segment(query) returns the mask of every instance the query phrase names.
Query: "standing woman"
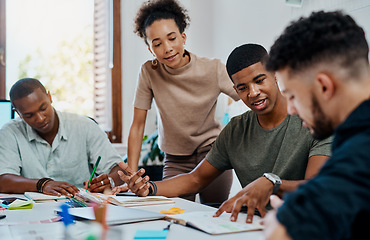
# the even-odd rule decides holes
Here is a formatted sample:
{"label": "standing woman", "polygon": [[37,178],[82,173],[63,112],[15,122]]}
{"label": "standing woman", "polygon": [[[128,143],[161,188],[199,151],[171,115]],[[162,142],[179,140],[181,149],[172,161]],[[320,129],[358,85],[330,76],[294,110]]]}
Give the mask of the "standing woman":
{"label": "standing woman", "polygon": [[[221,91],[235,100],[239,99],[227,74],[225,65],[215,59],[201,58],[184,49],[187,36],[184,31],[190,21],[185,9],[180,6],[176,0],[155,0],[144,3],[137,14],[135,21],[135,31],[146,43],[149,51],[153,54],[154,60],[150,60],[143,64],[139,76],[134,105],[134,115],[128,139],[128,164],[133,170],[137,170],[141,149],[147,112],[150,108],[154,97],[158,109],[159,117],[158,121],[159,139],[159,147],[165,154],[163,177],[165,179],[184,173],[192,171],[207,154],[221,129],[219,122],[215,118],[215,114],[217,99]],[[228,198],[232,181],[232,173],[230,169],[221,175],[199,194],[202,203],[221,203]],[[195,195],[182,196],[190,200],[195,200]]]}

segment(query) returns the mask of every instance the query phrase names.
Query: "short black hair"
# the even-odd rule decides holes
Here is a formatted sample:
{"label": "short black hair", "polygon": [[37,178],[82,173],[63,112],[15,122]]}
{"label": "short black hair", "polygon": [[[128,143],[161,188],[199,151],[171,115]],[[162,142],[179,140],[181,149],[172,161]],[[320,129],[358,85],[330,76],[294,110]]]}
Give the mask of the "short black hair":
{"label": "short black hair", "polygon": [[180,5],[176,0],[149,0],[144,3],[139,10],[135,19],[135,28],[134,32],[140,37],[144,39],[145,43],[148,45],[147,41],[147,37],[145,31],[147,27],[151,25],[154,21],[164,19],[173,19],[178,27],[180,33],[183,33],[186,28],[189,24],[190,20],[189,16],[187,14],[187,10]]}
{"label": "short black hair", "polygon": [[45,88],[39,80],[32,78],[25,78],[18,80],[11,88],[9,94],[11,103],[15,108],[14,101],[25,97],[34,92],[38,88],[42,90],[46,95],[48,93],[47,92]]}
{"label": "short black hair", "polygon": [[356,73],[358,60],[369,62],[368,57],[369,49],[363,29],[357,25],[353,18],[340,11],[328,12],[321,11],[312,13],[309,17],[303,17],[296,21],[286,28],[283,33],[275,42],[271,48],[269,55],[269,59],[266,64],[267,71],[277,71],[288,66],[291,72],[298,72],[305,69],[310,66],[317,63],[338,61],[340,65],[347,69],[352,69],[351,73]]}
{"label": "short black hair", "polygon": [[266,60],[268,56],[267,50],[262,46],[258,44],[254,44],[250,43],[249,44],[245,44],[235,48],[230,54],[227,60],[226,64],[226,68],[229,76],[232,81],[233,81],[231,77],[234,74],[256,63],[261,62],[263,65]]}

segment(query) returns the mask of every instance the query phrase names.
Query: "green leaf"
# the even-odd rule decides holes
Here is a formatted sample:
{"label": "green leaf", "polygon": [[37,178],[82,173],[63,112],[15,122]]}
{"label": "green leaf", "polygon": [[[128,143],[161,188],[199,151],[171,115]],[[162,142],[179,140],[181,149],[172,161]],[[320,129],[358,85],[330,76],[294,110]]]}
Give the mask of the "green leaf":
{"label": "green leaf", "polygon": [[143,157],[142,162],[143,166],[147,166],[149,155],[149,153],[147,154]]}

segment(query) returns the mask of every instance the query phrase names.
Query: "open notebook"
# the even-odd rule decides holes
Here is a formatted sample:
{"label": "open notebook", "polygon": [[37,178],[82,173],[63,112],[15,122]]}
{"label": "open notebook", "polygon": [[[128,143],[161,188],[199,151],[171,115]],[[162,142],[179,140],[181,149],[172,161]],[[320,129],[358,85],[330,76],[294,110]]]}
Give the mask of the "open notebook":
{"label": "open notebook", "polygon": [[25,192],[24,194],[27,198],[32,200],[35,201],[41,201],[56,200],[67,199],[67,197],[63,195],[59,196],[51,195],[47,195],[42,193],[36,192]]}
{"label": "open notebook", "polygon": [[149,196],[145,197],[129,196],[116,196],[113,195],[109,196],[108,201],[116,205],[128,207],[139,206],[151,205],[164,204],[169,204],[174,203],[174,200],[166,197],[160,196]]}
{"label": "open notebook", "polygon": [[[136,222],[145,221],[151,220],[164,219],[165,215],[158,213],[134,208],[130,208],[124,207],[108,204],[107,207],[106,221],[108,225],[112,225],[119,224]],[[73,208],[69,209],[69,213],[78,219],[91,220],[95,220],[94,212],[92,207],[83,207],[81,208]]]}
{"label": "open notebook", "polygon": [[175,203],[173,199],[161,196],[154,196],[140,197],[133,195],[124,195],[119,196],[113,195],[107,195],[99,193],[91,193],[81,192],[80,191],[79,196],[83,198],[88,199],[93,202],[99,203],[103,203],[103,200],[106,200],[111,203],[116,205],[125,207],[144,206],[149,205],[168,204]]}
{"label": "open notebook", "polygon": [[212,235],[232,233],[250,231],[262,230],[264,226],[260,223],[261,221],[261,217],[255,215],[253,218],[253,223],[249,224],[246,223],[246,213],[239,213],[238,218],[236,222],[231,222],[230,219],[231,213],[224,213],[218,217],[213,217],[215,211],[200,211],[198,212],[192,212],[176,215],[170,216],[166,216],[166,220],[172,220],[176,223],[183,225],[192,227]]}

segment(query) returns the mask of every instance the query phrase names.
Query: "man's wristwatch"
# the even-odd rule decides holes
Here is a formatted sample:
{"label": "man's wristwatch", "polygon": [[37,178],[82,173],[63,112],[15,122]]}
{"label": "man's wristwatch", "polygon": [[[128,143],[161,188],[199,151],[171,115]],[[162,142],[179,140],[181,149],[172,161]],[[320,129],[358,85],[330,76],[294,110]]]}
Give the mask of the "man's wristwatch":
{"label": "man's wristwatch", "polygon": [[262,175],[272,182],[274,186],[273,191],[273,192],[275,195],[278,191],[282,182],[279,176],[276,175],[272,173],[265,173]]}

